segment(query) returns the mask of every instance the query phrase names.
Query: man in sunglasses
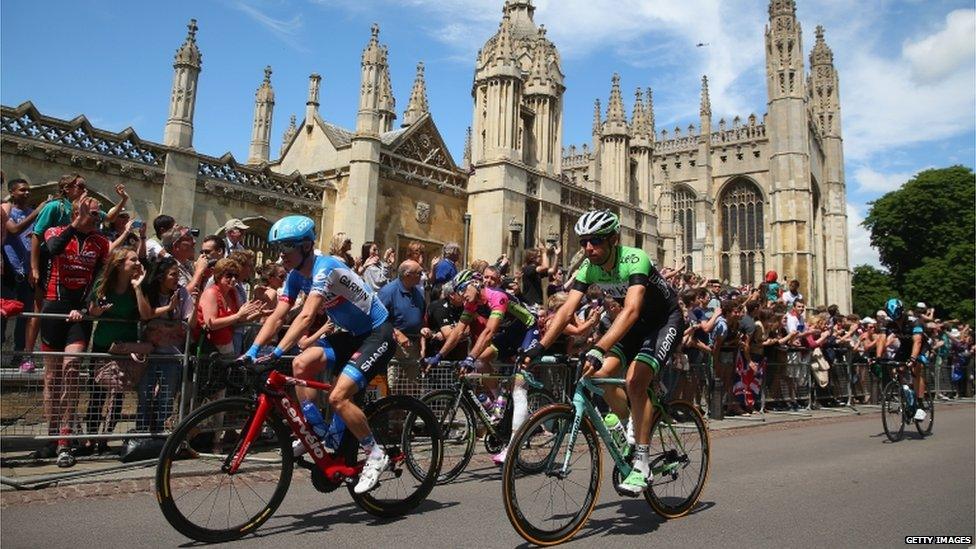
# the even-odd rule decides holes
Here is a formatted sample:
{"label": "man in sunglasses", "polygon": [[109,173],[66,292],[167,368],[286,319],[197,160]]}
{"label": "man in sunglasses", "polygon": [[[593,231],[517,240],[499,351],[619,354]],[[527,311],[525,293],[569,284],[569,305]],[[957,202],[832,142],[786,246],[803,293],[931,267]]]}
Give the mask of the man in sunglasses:
{"label": "man in sunglasses", "polygon": [[[283,293],[275,310],[265,322],[254,343],[243,358],[255,360],[276,360],[308,333],[314,319],[324,309],[332,324],[342,330],[326,334],[304,350],[292,363],[295,377],[299,379],[315,379],[327,366],[338,375],[328,403],[334,412],[332,430],[347,430],[356,437],[368,456],[354,491],[360,495],[374,489],[390,460],[383,449],[375,440],[362,410],[352,398],[364,389],[372,378],[384,372],[397,347],[388,313],[378,297],[355,272],[338,258],[332,255],[316,256],[314,252],[315,230],[314,222],[306,216],[288,216],[275,223],[269,232],[268,243],[278,246],[281,262],[289,271]],[[268,357],[256,358],[262,345],[266,345],[277,331],[295,299],[303,291],[307,295],[301,311]],[[304,407],[316,401],[318,390],[296,386],[296,393]]]}
{"label": "man in sunglasses", "polygon": [[583,375],[607,375],[602,371],[605,355],[612,354],[623,364],[628,365],[626,391],[629,398],[636,441],[634,470],[617,488],[637,496],[644,491],[651,476],[649,458],[650,426],[654,417],[647,390],[655,375],[667,362],[680,342],[684,324],[676,293],[661,276],[643,250],[620,245],[619,217],[610,210],[593,210],[583,214],[574,227],[586,257],[578,271],[567,300],[549,321],[549,328],[537,347],[531,349],[525,354],[528,360],[538,360],[560,335],[581,303],[590,286],[596,284],[603,290],[606,296],[623,301],[623,308],[603,335],[586,354]]}

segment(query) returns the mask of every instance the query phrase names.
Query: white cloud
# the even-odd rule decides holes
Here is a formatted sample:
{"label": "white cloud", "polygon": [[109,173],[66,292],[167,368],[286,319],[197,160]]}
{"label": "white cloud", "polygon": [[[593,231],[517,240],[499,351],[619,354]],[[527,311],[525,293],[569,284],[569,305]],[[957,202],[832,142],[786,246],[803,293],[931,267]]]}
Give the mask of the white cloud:
{"label": "white cloud", "polygon": [[938,81],[967,65],[971,66],[976,55],[973,38],[976,34],[976,10],[955,10],[946,16],[945,27],[935,34],[914,42],[907,42],[903,49],[905,58],[910,62],[912,73],[915,79],[922,83]]}
{"label": "white cloud", "polygon": [[237,1],[232,4],[234,8],[240,10],[269,31],[277,38],[297,51],[302,52],[308,52],[308,48],[299,40],[299,34],[303,27],[302,15],[297,14],[289,20],[281,19],[277,19],[268,15],[246,1]]}
{"label": "white cloud", "polygon": [[852,268],[858,265],[867,264],[878,268],[882,268],[877,250],[870,246],[870,232],[861,225],[864,219],[863,215],[858,207],[848,201],[847,206],[848,238],[849,252],[849,264]]}
{"label": "white cloud", "polygon": [[881,194],[893,191],[899,188],[916,174],[918,171],[894,172],[883,173],[866,166],[861,166],[856,168],[853,174],[853,179],[857,184],[857,190],[863,193]]}

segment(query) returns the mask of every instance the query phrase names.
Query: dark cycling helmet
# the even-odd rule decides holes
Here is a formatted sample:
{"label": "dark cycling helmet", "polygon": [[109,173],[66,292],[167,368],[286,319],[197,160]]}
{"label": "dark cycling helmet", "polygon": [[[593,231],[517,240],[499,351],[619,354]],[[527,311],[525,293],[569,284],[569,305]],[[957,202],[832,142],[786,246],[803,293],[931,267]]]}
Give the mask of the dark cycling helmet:
{"label": "dark cycling helmet", "polygon": [[316,237],[314,221],[306,216],[292,215],[283,218],[274,223],[269,232],[268,239],[269,244],[284,242],[314,241]]}
{"label": "dark cycling helmet", "polygon": [[618,233],[620,225],[619,217],[613,212],[609,210],[592,210],[583,214],[579,219],[575,225],[575,232],[580,236],[594,235],[599,236],[606,236]]}
{"label": "dark cycling helmet", "polygon": [[888,316],[892,320],[898,320],[902,316],[904,308],[902,301],[896,298],[890,298],[886,303],[884,309]]}
{"label": "dark cycling helmet", "polygon": [[464,269],[457,274],[451,281],[450,283],[453,287],[453,291],[459,292],[463,292],[468,285],[472,283],[480,283],[482,280],[482,275],[476,271],[468,269]]}

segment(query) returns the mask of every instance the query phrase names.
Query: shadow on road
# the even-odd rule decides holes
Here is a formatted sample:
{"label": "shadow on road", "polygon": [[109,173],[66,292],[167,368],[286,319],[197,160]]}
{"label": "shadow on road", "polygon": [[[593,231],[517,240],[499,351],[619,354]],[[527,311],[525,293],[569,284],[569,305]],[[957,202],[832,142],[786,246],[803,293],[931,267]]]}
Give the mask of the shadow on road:
{"label": "shadow on road", "polygon": [[[351,502],[315,510],[307,513],[291,514],[276,513],[275,518],[289,522],[260,528],[252,537],[259,538],[289,533],[300,534],[309,534],[327,532],[335,525],[344,524],[358,524],[374,526],[393,524],[413,516],[457,506],[460,502],[440,502],[427,499],[415,509],[403,516],[391,518],[378,518],[363,511],[355,504]],[[180,547],[191,547],[205,544],[193,542],[181,545]]]}

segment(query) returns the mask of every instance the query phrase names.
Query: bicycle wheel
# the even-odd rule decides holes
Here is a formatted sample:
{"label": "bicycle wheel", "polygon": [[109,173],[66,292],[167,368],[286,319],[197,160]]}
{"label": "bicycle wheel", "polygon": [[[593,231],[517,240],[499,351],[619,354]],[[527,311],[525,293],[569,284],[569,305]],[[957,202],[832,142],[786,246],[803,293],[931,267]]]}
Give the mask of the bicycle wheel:
{"label": "bicycle wheel", "polygon": [[235,540],[253,532],[269,518],[281,503],[289,487],[293,469],[290,432],[285,423],[273,413],[267,416],[259,436],[254,440],[237,472],[231,475],[224,471],[249,427],[256,409],[256,401],[244,398],[228,398],[213,402],[195,411],[180,424],[165,443],[156,470],[156,496],[164,516],[177,531],[192,539],[205,542],[225,542]]}
{"label": "bicycle wheel", "polygon": [[[354,501],[368,513],[381,517],[393,517],[403,515],[416,507],[427,497],[438,480],[442,459],[442,435],[436,418],[429,408],[415,398],[403,395],[393,395],[369,404],[364,411],[376,443],[381,445],[389,458],[389,467],[381,474],[378,486],[366,494],[357,494],[353,491],[354,483],[347,485]],[[365,461],[367,455],[359,448],[359,461]]]}
{"label": "bicycle wheel", "polygon": [[[512,443],[502,471],[503,500],[506,513],[515,530],[528,542],[544,546],[561,543],[571,538],[587,521],[595,506],[600,487],[602,471],[600,447],[595,429],[586,417],[581,420],[575,444],[570,448],[570,432],[573,426],[575,411],[569,404],[555,404],[538,411],[519,430]],[[523,460],[532,463],[543,463],[542,467],[527,470],[519,464]],[[539,427],[543,424],[552,425],[552,432],[547,432]],[[569,454],[569,467],[564,473],[562,465]]]}
{"label": "bicycle wheel", "polygon": [[917,430],[923,437],[932,433],[932,431],[934,420],[934,391],[929,390],[926,395],[922,398],[921,403],[926,414],[926,419],[922,421],[913,421]]}
{"label": "bicycle wheel", "polygon": [[[528,412],[529,418],[542,408],[557,403],[554,395],[546,389],[530,389],[527,396],[528,402]],[[537,424],[535,428],[537,432],[525,437],[526,450],[534,446],[543,446],[549,444],[555,430],[552,422],[543,421]],[[533,461],[533,456],[544,458],[546,454],[527,451],[520,454],[517,464],[524,472],[541,471],[545,460]]]}
{"label": "bicycle wheel", "polygon": [[903,391],[900,383],[896,380],[891,380],[884,388],[882,395],[882,421],[885,433],[888,439],[892,442],[900,441],[904,437],[905,419],[904,415],[906,407]]}
{"label": "bicycle wheel", "polygon": [[666,407],[670,416],[669,423],[659,414],[651,428],[651,445],[652,451],[659,445],[658,451],[650,456],[651,467],[655,472],[654,477],[644,494],[645,498],[657,514],[670,519],[683,516],[692,510],[699,500],[709,473],[710,449],[708,432],[703,417],[693,405],[684,401],[670,402]]}
{"label": "bicycle wheel", "polygon": [[[466,467],[473,456],[476,436],[476,425],[474,412],[456,390],[446,389],[430,392],[420,400],[431,410],[438,419],[442,437],[443,453],[441,471],[436,484],[445,484],[457,478]],[[414,463],[408,460],[408,465]]]}

